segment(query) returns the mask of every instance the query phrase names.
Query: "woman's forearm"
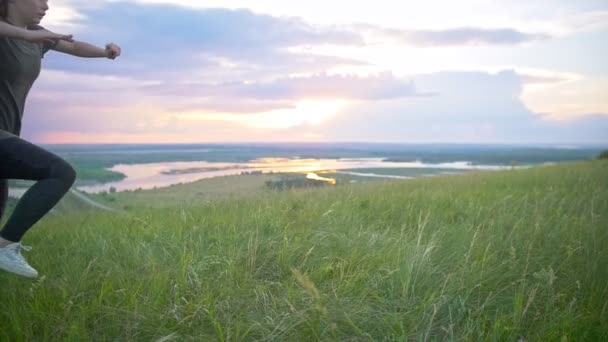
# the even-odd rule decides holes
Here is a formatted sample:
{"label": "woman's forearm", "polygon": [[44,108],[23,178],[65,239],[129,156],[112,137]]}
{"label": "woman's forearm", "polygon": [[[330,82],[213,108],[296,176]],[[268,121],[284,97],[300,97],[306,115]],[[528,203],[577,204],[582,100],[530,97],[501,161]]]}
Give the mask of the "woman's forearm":
{"label": "woman's forearm", "polygon": [[85,42],[78,41],[74,41],[74,55],[80,57],[92,58],[99,57],[107,57],[107,53],[105,49],[93,45]]}

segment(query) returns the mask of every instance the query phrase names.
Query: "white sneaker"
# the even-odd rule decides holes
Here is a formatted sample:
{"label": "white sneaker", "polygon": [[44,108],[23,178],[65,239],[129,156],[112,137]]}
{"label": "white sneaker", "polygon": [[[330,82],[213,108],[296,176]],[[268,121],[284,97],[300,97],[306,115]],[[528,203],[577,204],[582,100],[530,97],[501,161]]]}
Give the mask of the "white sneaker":
{"label": "white sneaker", "polygon": [[31,278],[35,278],[38,276],[38,272],[30,266],[21,254],[22,249],[27,251],[31,250],[31,247],[21,245],[21,243],[17,242],[16,243],[12,243],[4,247],[0,247],[0,269],[20,275],[26,277]]}

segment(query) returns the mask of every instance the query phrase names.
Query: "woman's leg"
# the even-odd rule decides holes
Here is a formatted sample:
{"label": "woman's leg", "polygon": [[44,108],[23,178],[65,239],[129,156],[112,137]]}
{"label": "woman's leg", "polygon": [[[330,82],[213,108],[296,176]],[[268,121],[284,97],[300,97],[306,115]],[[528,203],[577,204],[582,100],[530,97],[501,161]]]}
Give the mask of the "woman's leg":
{"label": "woman's leg", "polygon": [[4,211],[5,213],[8,197],[8,184],[7,180],[3,179],[0,179],[0,223],[1,223],[4,216]]}
{"label": "woman's leg", "polygon": [[71,187],[75,180],[76,174],[73,168],[64,160],[52,153],[40,147],[30,143],[20,138],[15,137],[0,140],[0,179],[20,179],[37,181],[19,200],[13,212],[0,232],[0,238],[14,242],[19,242],[25,233],[55,205]]}

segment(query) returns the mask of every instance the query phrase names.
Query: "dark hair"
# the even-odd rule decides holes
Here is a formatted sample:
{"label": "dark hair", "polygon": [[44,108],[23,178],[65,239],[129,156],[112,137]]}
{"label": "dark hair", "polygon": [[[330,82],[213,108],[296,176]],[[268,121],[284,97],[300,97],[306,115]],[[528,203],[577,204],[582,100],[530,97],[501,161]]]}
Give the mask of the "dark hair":
{"label": "dark hair", "polygon": [[8,6],[8,1],[10,0],[0,0],[0,18],[6,18],[8,10],[7,8]]}

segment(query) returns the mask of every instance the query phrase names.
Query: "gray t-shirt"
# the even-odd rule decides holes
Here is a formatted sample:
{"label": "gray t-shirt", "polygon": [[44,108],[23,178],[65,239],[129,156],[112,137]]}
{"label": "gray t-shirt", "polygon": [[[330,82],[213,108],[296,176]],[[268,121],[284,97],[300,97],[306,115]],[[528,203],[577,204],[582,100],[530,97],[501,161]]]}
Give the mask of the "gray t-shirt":
{"label": "gray t-shirt", "polygon": [[[26,98],[34,82],[37,78],[40,72],[41,66],[41,60],[46,52],[57,43],[33,43],[18,39],[9,38],[0,36],[0,139],[7,138],[14,135],[19,137]],[[44,29],[41,26],[38,26],[27,29],[34,30]]]}

